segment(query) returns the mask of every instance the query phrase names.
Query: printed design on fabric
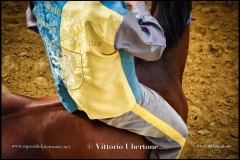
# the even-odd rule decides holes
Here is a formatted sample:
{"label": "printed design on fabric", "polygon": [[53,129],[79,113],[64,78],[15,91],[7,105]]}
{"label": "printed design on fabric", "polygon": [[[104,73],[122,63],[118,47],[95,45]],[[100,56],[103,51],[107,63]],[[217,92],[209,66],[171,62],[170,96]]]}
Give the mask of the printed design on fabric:
{"label": "printed design on fabric", "polygon": [[63,82],[67,85],[68,89],[76,89],[80,88],[84,78],[82,60],[82,55],[79,53],[69,51],[62,48],[62,53],[59,49],[57,52],[63,57],[60,59],[59,60],[59,64],[61,68],[60,75],[63,79]]}
{"label": "printed design on fabric", "polygon": [[[61,18],[61,10],[62,9],[55,5],[54,6],[54,2],[47,1],[43,3],[38,3],[33,11],[33,12],[37,19],[37,22],[39,30],[42,36],[43,42],[46,49],[46,52],[48,56],[51,65],[50,65],[54,81],[56,85],[60,85],[58,84],[64,85],[62,78],[58,75],[60,75],[60,67],[58,62],[60,57],[60,55],[55,51],[60,49],[59,48],[58,46],[53,44],[59,44],[60,40],[58,34],[60,33],[58,33],[60,26],[59,27],[59,22]],[[53,43],[49,43],[50,40]]]}
{"label": "printed design on fabric", "polygon": [[[74,60],[73,61],[76,70],[71,70],[68,65],[60,64],[62,69],[63,70],[67,70],[72,74],[74,78],[78,78],[78,82],[80,77],[82,78],[82,81],[93,84],[94,82],[93,77],[94,67],[89,67],[89,65],[94,66],[100,63],[102,58],[98,57],[98,61],[92,61],[93,54],[89,53],[96,49],[96,50],[100,50],[100,48],[104,48],[102,46],[102,41],[95,37],[91,35],[96,33],[94,26],[91,21],[88,16],[83,16],[84,11],[80,11],[78,5],[88,3],[93,3],[91,2],[82,2],[76,4],[72,3],[67,6],[63,9],[62,15],[61,26],[61,48],[65,47],[64,48],[73,53],[81,54],[82,55],[81,59],[76,55],[73,56]],[[73,81],[75,80],[69,78],[63,74],[62,75],[68,85],[69,82],[72,87],[68,89],[78,88],[79,84],[74,84]],[[82,64],[81,68],[84,76],[79,75],[79,64]]]}
{"label": "printed design on fabric", "polygon": [[87,52],[92,44],[97,42],[91,41],[89,40],[86,31],[85,33],[84,25],[85,21],[84,18],[79,18],[79,14],[82,14],[78,11],[80,10],[76,10],[72,9],[74,10],[67,10],[62,13],[62,19],[61,28],[61,46],[63,57],[59,64],[60,64],[62,70],[61,75],[61,76],[68,87],[68,89],[78,89],[85,80],[90,81],[92,77],[86,75],[90,72],[89,67],[87,70],[88,62],[88,57]]}
{"label": "printed design on fabric", "polygon": [[[42,5],[38,5],[39,9],[35,12],[43,10],[44,12],[37,13],[38,17],[37,18],[37,22],[40,27],[46,29],[40,29],[42,33],[43,37],[43,41],[51,64],[51,68],[54,80],[57,85],[67,86],[68,89],[78,89],[81,85],[83,81],[83,66],[86,65],[86,55],[85,58],[84,64],[83,64],[82,57],[83,53],[86,53],[87,48],[87,43],[83,34],[77,34],[81,36],[76,36],[76,30],[80,30],[78,29],[81,28],[80,24],[81,20],[75,21],[70,17],[77,13],[69,12],[70,15],[62,17],[61,12],[62,9],[54,5],[52,2],[47,1]],[[60,26],[59,22],[61,18],[65,20],[66,19],[68,23],[63,24],[69,29],[67,32],[72,34],[73,39],[68,39],[64,40],[64,44],[66,44],[66,48],[70,48],[65,50],[65,47],[60,46],[60,37],[57,35],[60,30]],[[81,50],[78,52],[74,52],[76,47],[78,47],[81,46]],[[78,39],[75,38],[78,37]]]}
{"label": "printed design on fabric", "polygon": [[[84,77],[83,71],[83,67],[82,54],[80,53],[70,51],[64,48],[59,46],[53,42],[46,38],[44,39],[49,43],[50,43],[56,47],[55,51],[51,50],[49,52],[50,56],[53,64],[59,68],[61,69],[54,68],[55,75],[61,78],[63,82],[68,88],[69,89],[79,89],[83,81]],[[54,56],[57,54],[59,56]]]}

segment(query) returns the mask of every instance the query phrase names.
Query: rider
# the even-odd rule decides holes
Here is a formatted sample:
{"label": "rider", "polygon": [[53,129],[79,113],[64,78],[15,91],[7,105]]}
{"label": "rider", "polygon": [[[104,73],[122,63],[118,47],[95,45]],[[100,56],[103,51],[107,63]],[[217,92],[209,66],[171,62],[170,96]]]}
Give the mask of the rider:
{"label": "rider", "polygon": [[174,158],[178,157],[187,137],[187,128],[182,119],[168,103],[158,93],[147,87],[139,83],[135,71],[134,56],[141,58],[148,61],[154,61],[160,58],[166,46],[166,41],[163,30],[157,20],[151,16],[144,2],[138,2],[130,1],[125,3],[132,5],[131,11],[128,11],[124,3],[119,1],[91,1],[87,2],[81,1],[35,1],[30,3],[26,13],[28,27],[34,29],[40,33],[48,56],[55,85],[61,101],[66,109],[71,113],[77,110],[84,110],[90,119],[98,119],[107,124],[118,128],[125,129],[144,136],[158,147],[152,151],[151,158]]}

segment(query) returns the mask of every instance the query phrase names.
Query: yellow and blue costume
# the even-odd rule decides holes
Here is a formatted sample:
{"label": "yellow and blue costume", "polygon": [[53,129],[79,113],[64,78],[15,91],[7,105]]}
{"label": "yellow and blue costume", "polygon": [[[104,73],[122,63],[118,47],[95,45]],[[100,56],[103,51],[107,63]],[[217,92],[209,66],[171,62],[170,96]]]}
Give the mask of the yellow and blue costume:
{"label": "yellow and blue costume", "polygon": [[[73,112],[77,110],[82,110],[87,113],[90,119],[99,119],[108,124],[116,127],[128,130],[147,137],[152,142],[160,147],[160,151],[156,155],[162,158],[174,158],[178,156],[185,142],[187,134],[187,128],[181,118],[162,97],[155,92],[139,83],[135,71],[134,56],[135,56],[151,61],[159,59],[166,45],[166,42],[162,28],[150,14],[144,4],[140,4],[130,12],[126,8],[123,2],[119,1],[50,1],[42,2],[38,1],[34,1],[32,11],[36,20],[36,24],[30,21],[35,18],[30,16],[29,26],[36,25],[44,43],[49,60],[54,81],[60,98],[64,106],[69,112]],[[172,114],[172,120],[168,117]],[[29,8],[27,12],[32,12]]]}

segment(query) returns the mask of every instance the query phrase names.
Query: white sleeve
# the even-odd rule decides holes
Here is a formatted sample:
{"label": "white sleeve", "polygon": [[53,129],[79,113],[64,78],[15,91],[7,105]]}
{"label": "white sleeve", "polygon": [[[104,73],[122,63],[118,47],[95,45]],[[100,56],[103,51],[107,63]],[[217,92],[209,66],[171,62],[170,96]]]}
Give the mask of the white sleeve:
{"label": "white sleeve", "polygon": [[26,11],[26,15],[27,27],[37,27],[37,20],[35,16],[34,16],[30,7],[30,2],[28,2],[28,7]]}

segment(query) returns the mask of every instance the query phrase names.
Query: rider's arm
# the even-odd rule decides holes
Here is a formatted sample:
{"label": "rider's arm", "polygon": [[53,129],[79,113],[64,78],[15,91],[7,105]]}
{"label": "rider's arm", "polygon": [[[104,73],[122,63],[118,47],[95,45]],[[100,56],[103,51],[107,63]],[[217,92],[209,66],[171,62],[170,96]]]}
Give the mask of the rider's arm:
{"label": "rider's arm", "polygon": [[132,7],[132,9],[124,18],[119,28],[115,38],[115,48],[118,49],[123,49],[129,53],[137,57],[150,61],[158,60],[161,56],[166,46],[166,39],[164,35],[164,32],[162,28],[155,18],[152,17],[147,7],[144,2],[139,3]]}
{"label": "rider's arm", "polygon": [[33,6],[33,4],[30,0],[28,3],[28,8],[26,12],[27,27],[32,30],[38,33],[37,22],[37,20],[35,16],[34,16],[32,12]]}

